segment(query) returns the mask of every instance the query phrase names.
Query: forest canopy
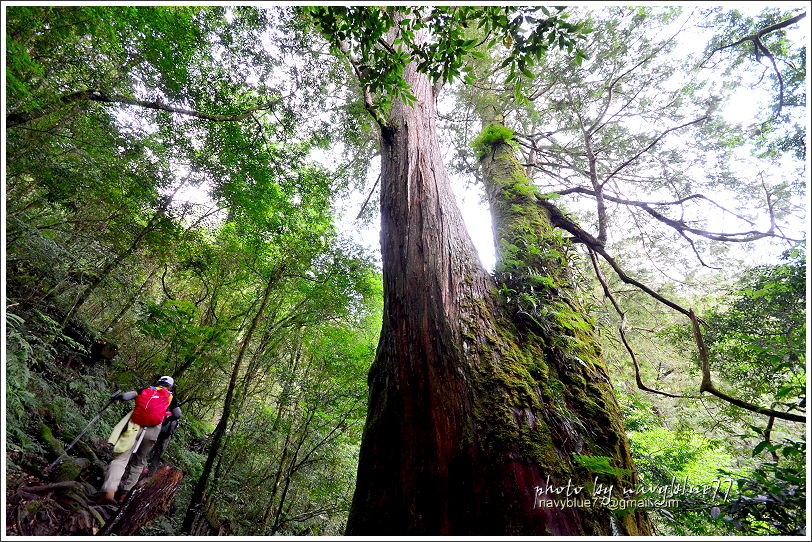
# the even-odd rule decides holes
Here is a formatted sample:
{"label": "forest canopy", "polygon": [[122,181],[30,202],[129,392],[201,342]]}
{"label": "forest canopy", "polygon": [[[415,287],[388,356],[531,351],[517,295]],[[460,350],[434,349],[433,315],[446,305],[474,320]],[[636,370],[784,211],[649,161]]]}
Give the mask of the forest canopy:
{"label": "forest canopy", "polygon": [[[807,13],[800,3],[755,6],[289,6],[247,5],[88,6],[9,2],[5,10],[4,314],[6,535],[110,535],[800,535],[806,533],[807,186]],[[114,391],[141,389],[169,374],[184,417],[154,469],[120,507],[98,502],[97,495],[113,452],[107,436],[132,404],[109,403]],[[637,495],[633,505],[551,504],[557,486]],[[710,499],[689,491],[656,498],[675,483],[694,488],[725,487]]]}

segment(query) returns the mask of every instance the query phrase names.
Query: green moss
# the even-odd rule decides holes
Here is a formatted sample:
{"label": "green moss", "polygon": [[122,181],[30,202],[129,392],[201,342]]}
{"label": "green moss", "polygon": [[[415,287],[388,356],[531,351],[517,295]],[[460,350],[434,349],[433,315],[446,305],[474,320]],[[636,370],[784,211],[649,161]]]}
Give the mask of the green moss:
{"label": "green moss", "polygon": [[586,379],[582,375],[575,371],[568,371],[565,373],[570,385],[568,388],[575,387],[581,389],[586,389],[587,385]]}
{"label": "green moss", "polygon": [[542,358],[538,357],[534,357],[529,360],[528,371],[535,380],[537,382],[546,382],[549,377],[549,368]]}
{"label": "green moss", "polygon": [[78,455],[86,458],[92,463],[99,461],[99,460],[93,449],[87,444],[82,440],[80,440],[75,443],[74,450],[77,453],[73,455]]}
{"label": "green moss", "polygon": [[50,427],[44,424],[40,424],[40,438],[50,452],[58,456],[64,453],[64,445],[54,436]]}
{"label": "green moss", "polygon": [[591,472],[597,474],[608,474],[614,476],[618,476],[630,474],[630,470],[611,466],[612,458],[605,456],[588,456],[579,454],[573,454],[573,461],[577,464],[584,467]]}
{"label": "green moss", "polygon": [[34,500],[24,505],[24,510],[28,515],[32,515],[39,511],[44,505],[49,502],[45,500]]}
{"label": "green moss", "polygon": [[540,342],[533,339],[521,345],[505,339],[516,334],[514,330],[500,330],[498,337],[492,337],[493,349],[486,350],[486,362],[474,371],[474,387],[477,391],[477,402],[474,409],[474,415],[478,426],[486,428],[488,445],[493,453],[512,449],[526,460],[539,464],[547,471],[556,473],[569,472],[570,466],[558,456],[552,432],[539,414],[552,406],[544,403],[545,396],[542,392],[550,377],[550,369],[544,357]]}
{"label": "green moss", "polygon": [[588,331],[591,327],[585,318],[580,314],[576,312],[566,305],[567,304],[559,303],[555,305],[555,318],[559,325],[565,329],[572,332],[579,331]]}
{"label": "green moss", "polygon": [[559,456],[556,450],[556,446],[552,438],[552,433],[546,423],[538,419],[534,422],[536,426],[525,425],[520,428],[518,442],[520,451],[523,457],[532,458],[539,464],[548,470],[560,473],[570,471],[569,467]]}
{"label": "green moss", "polygon": [[[493,211],[499,259],[495,274],[497,287],[493,297],[510,316],[499,323],[472,375],[475,394],[474,417],[476,426],[487,431],[486,443],[503,458],[506,452],[520,460],[535,463],[554,476],[570,476],[587,484],[595,473],[573,459],[573,453],[607,460],[601,475],[619,482],[632,479],[631,459],[618,406],[604,369],[604,361],[594,333],[594,323],[583,311],[568,271],[570,248],[561,231],[552,226],[545,208],[536,202],[539,195],[516,158],[505,134],[494,128],[481,134],[476,143]],[[605,512],[596,511],[585,523],[595,521],[594,532],[605,532]],[[482,344],[482,340],[471,337],[472,344]],[[472,334],[481,331],[472,324]]]}
{"label": "green moss", "polygon": [[528,197],[526,196],[534,195],[538,194],[538,189],[534,185],[530,184],[529,179],[524,179],[525,182],[516,182],[513,187],[513,192],[518,195]]}
{"label": "green moss", "polygon": [[471,145],[478,159],[483,157],[497,145],[503,143],[515,143],[513,130],[498,124],[494,124],[485,126],[479,136],[472,141]]}
{"label": "green moss", "polygon": [[547,382],[547,386],[553,393],[556,398],[563,398],[564,394],[564,387],[559,380],[555,379],[549,379]]}
{"label": "green moss", "polygon": [[89,465],[90,461],[85,458],[77,458],[67,457],[59,463],[54,472],[54,480],[58,482],[67,481],[73,481],[78,479],[81,471]]}
{"label": "green moss", "polygon": [[[596,474],[574,460],[571,455],[576,452],[588,456],[609,458],[611,470],[599,474],[618,486],[629,483],[633,474],[623,468],[630,464],[629,454],[622,437],[619,409],[615,408],[609,385],[598,372],[597,361],[586,355],[586,363],[564,363],[564,353],[551,351],[546,338],[535,334],[525,334],[508,320],[499,323],[494,331],[483,339],[472,324],[463,327],[471,342],[479,348],[481,362],[472,367],[472,386],[475,391],[474,426],[480,429],[469,434],[466,442],[476,441],[484,445],[483,451],[502,458],[506,452],[518,460],[530,462],[557,478],[571,478],[586,485]],[[596,512],[596,530],[602,518],[602,512]],[[486,436],[481,440],[483,428]],[[483,302],[481,309],[487,308]]]}
{"label": "green moss", "polygon": [[539,406],[535,390],[530,386],[534,380],[529,373],[528,367],[536,364],[532,359],[528,359],[518,346],[511,344],[509,348],[503,351],[499,360],[499,367],[493,367],[491,373],[495,384],[503,388],[510,399],[511,406],[519,407],[530,406]]}

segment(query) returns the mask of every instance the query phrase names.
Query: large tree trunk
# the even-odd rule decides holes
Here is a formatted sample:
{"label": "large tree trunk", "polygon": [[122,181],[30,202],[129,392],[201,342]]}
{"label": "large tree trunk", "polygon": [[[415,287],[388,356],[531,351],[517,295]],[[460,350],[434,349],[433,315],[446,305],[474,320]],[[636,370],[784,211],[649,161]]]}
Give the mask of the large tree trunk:
{"label": "large tree trunk", "polygon": [[[436,137],[434,97],[431,83],[410,65],[405,77],[418,101],[413,108],[396,102],[392,109],[390,127],[382,129],[382,249],[384,280],[384,321],[376,359],[369,374],[370,402],[361,449],[356,489],[348,520],[347,535],[568,535],[649,534],[650,526],[642,514],[629,514],[615,520],[607,509],[557,508],[540,507],[536,486],[591,486],[595,474],[573,461],[573,454],[611,457],[615,467],[632,469],[628,446],[612,390],[593,344],[588,344],[589,359],[575,361],[554,337],[545,337],[521,322],[497,295],[497,284],[481,265],[454,200]],[[634,482],[632,471],[622,476],[602,477],[603,481],[626,487]],[[588,333],[581,333],[581,342],[588,343]]]}

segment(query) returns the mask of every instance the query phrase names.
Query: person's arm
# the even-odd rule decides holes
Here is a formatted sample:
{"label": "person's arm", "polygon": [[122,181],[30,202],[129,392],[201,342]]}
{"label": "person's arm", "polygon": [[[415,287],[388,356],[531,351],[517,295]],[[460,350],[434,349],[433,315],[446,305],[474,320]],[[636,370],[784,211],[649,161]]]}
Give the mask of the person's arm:
{"label": "person's arm", "polygon": [[178,406],[176,398],[173,396],[169,406],[169,410],[172,415],[172,419],[178,419],[182,417],[182,413],[180,407]]}
{"label": "person's arm", "polygon": [[120,390],[113,394],[112,399],[118,401],[127,401],[135,399],[140,391],[142,390],[122,392]]}

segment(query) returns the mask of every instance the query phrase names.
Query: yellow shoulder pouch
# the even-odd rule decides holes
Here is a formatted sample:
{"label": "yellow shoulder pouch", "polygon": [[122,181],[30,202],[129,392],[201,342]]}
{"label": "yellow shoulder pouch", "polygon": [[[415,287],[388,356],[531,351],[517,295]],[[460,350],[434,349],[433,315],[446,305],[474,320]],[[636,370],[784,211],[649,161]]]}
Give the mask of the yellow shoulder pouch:
{"label": "yellow shoulder pouch", "polygon": [[132,448],[135,443],[136,437],[140,428],[138,424],[130,422],[132,411],[122,418],[114,428],[108,440],[109,443],[114,444],[113,453],[122,453]]}

